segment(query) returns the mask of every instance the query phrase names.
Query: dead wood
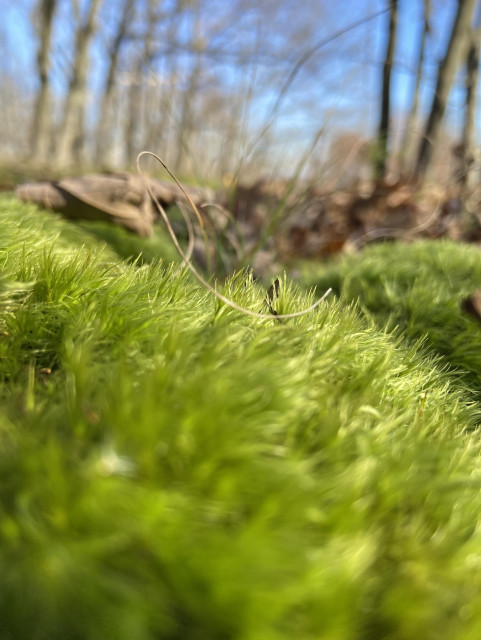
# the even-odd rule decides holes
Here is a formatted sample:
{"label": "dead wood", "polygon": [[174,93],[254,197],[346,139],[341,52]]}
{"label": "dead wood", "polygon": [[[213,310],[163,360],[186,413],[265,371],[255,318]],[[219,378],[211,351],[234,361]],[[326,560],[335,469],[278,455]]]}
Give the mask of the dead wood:
{"label": "dead wood", "polygon": [[[142,236],[150,236],[158,213],[141,177],[126,173],[118,174],[96,174],[75,178],[65,178],[60,180],[26,184],[18,186],[15,191],[17,196],[21,199],[58,212],[68,219],[98,220],[112,222]],[[150,179],[151,190],[154,195],[164,207],[169,207],[178,200],[185,199],[177,185],[166,182]],[[200,188],[193,188],[188,190],[190,196],[197,205],[212,194]]]}

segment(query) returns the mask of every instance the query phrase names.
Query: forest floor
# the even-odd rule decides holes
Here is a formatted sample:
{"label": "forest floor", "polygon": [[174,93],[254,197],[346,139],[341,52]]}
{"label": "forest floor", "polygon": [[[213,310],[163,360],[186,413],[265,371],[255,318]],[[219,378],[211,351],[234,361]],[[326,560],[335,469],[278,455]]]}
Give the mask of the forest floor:
{"label": "forest floor", "polygon": [[[481,190],[477,187],[467,190],[453,180],[448,188],[430,183],[419,189],[409,181],[400,179],[358,183],[347,189],[283,180],[271,181],[260,179],[252,184],[227,184],[214,186],[185,186],[199,208],[197,216],[202,218],[205,229],[201,230],[194,215],[194,243],[193,260],[203,269],[222,278],[241,268],[252,267],[256,276],[266,279],[284,267],[293,268],[299,260],[325,261],[342,254],[353,253],[365,245],[388,239],[412,240],[442,238],[471,243],[481,243]],[[135,173],[103,173],[86,171],[67,179],[63,176],[17,166],[0,168],[0,189],[11,190],[24,182],[32,182],[34,187],[18,188],[19,197],[59,211],[67,218],[87,218],[113,222],[141,235],[153,235],[152,243],[122,235],[104,225],[92,225],[91,232],[101,234],[111,243],[116,237],[121,245],[121,257],[136,257],[142,252],[144,260],[156,256],[161,246],[169,260],[175,255],[170,238],[165,242],[165,227],[155,206],[149,207],[148,221],[132,208],[133,203],[141,207],[145,185]],[[172,182],[153,180],[158,187],[156,195],[166,209],[176,233],[186,246],[188,238],[184,219],[186,208],[180,188]],[[34,186],[40,182],[44,189]]]}

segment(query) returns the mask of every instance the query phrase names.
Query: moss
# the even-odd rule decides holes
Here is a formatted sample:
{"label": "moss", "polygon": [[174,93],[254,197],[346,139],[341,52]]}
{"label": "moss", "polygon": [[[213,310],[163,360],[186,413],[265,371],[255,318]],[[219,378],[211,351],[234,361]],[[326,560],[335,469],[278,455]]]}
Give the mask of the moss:
{"label": "moss", "polygon": [[481,387],[481,333],[479,323],[472,317],[462,312],[460,303],[481,285],[481,256],[477,247],[462,245],[446,240],[438,241],[421,241],[411,244],[381,244],[372,246],[360,253],[343,259],[328,271],[323,269],[304,271],[304,282],[310,286],[317,284],[321,290],[326,281],[332,279],[336,284],[337,293],[346,301],[358,301],[364,313],[382,329],[395,330],[408,339],[417,340],[422,339],[429,350],[462,376],[465,384],[475,389],[478,397]]}
{"label": "moss", "polygon": [[[282,323],[243,316],[213,298],[175,266],[157,262],[140,266],[123,262],[81,230],[57,218],[7,199],[2,201],[0,238],[2,265],[0,332],[0,617],[5,638],[171,639],[396,638],[476,638],[481,630],[479,553],[480,447],[475,429],[479,410],[451,371],[424,346],[380,329],[346,300],[332,298],[314,313]],[[221,289],[241,304],[258,311],[262,307],[266,292],[246,273],[238,273]],[[286,312],[307,306],[313,297],[286,283],[282,300]]]}

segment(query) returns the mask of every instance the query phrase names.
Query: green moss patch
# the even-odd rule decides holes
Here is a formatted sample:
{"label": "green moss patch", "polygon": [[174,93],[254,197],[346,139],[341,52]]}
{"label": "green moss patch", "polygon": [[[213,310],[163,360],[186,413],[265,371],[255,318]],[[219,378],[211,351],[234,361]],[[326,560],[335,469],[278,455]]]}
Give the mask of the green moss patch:
{"label": "green moss patch", "polygon": [[473,387],[477,392],[481,391],[481,325],[476,319],[462,311],[461,302],[481,286],[481,253],[478,247],[457,244],[447,240],[418,242],[411,244],[398,244],[386,243],[372,246],[357,254],[341,259],[337,265],[328,269],[305,268],[305,282],[318,285],[320,290],[328,281],[346,301],[358,301],[365,314],[376,323],[379,328],[397,331],[408,339],[415,340],[424,339],[426,345],[432,353],[437,355],[452,368],[463,374],[465,384]]}
{"label": "green moss patch", "polygon": [[[244,639],[478,638],[481,631],[481,536],[478,521],[481,510],[478,409],[450,370],[419,345],[380,329],[353,306],[333,297],[312,314],[284,322],[246,317],[211,296],[177,267],[158,262],[141,266],[124,263],[91,236],[56,218],[7,199],[1,203],[0,426],[0,617],[3,637],[19,639]],[[222,285],[222,293],[257,312],[263,308],[266,291],[242,271]],[[313,298],[285,281],[277,309],[287,313],[307,306]]]}

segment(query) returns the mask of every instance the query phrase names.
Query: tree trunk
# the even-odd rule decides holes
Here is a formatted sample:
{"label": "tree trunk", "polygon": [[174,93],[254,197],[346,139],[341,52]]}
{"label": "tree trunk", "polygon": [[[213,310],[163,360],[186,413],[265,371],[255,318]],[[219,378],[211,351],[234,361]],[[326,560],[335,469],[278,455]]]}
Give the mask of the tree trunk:
{"label": "tree trunk", "polygon": [[436,87],[431,108],[425,127],[424,134],[420,143],[415,169],[415,175],[419,183],[423,181],[430,164],[434,148],[436,144],[449,95],[456,71],[469,43],[472,18],[477,0],[458,0],[458,9],[454,20],[450,38],[445,55],[439,66]]}
{"label": "tree trunk", "polygon": [[112,42],[109,53],[110,63],[102,95],[102,99],[98,117],[96,141],[96,161],[99,166],[104,166],[108,161],[111,144],[109,132],[111,128],[111,110],[116,76],[118,71],[120,52],[123,43],[127,34],[128,27],[132,16],[135,0],[124,0],[122,15],[117,28],[117,32]]}
{"label": "tree trunk", "polygon": [[[144,137],[142,141],[143,149],[156,149],[165,160],[170,161],[168,154],[170,147],[169,140],[170,136],[169,129],[173,127],[170,123],[173,118],[173,106],[176,84],[176,65],[174,57],[167,53],[162,57],[157,57],[157,67],[161,76],[165,78],[164,83],[155,87],[149,92],[147,102],[148,114]],[[171,47],[176,41],[176,34],[181,21],[182,0],[177,0],[167,16],[166,41]]]}
{"label": "tree trunk", "polygon": [[83,122],[86,97],[86,87],[88,64],[88,48],[94,32],[94,19],[101,0],[91,0],[85,22],[78,27],[76,35],[75,54],[69,87],[64,109],[63,119],[59,134],[59,138],[56,159],[58,165],[64,167],[80,162],[84,140]]}
{"label": "tree trunk", "polygon": [[380,121],[378,133],[378,151],[375,164],[375,173],[377,179],[381,179],[385,176],[388,158],[388,147],[390,116],[390,91],[392,70],[396,38],[397,22],[398,0],[390,0],[390,13],[388,39],[383,69],[382,95]]}
{"label": "tree trunk", "polygon": [[479,23],[471,34],[471,39],[466,62],[466,74],[465,87],[466,91],[465,114],[463,132],[462,146],[464,157],[464,166],[460,181],[464,189],[469,188],[470,184],[470,178],[472,174],[470,170],[474,161],[473,144],[477,89],[478,85],[479,69],[480,40],[481,36]]}
{"label": "tree trunk", "polygon": [[35,103],[31,128],[31,160],[35,163],[46,163],[48,158],[50,138],[49,95],[49,57],[53,20],[57,0],[39,0],[36,10],[38,14],[40,41],[37,56],[37,68],[40,84]]}
{"label": "tree trunk", "polygon": [[183,94],[180,121],[177,125],[176,148],[176,152],[175,159],[173,164],[175,171],[179,173],[183,167],[185,152],[189,152],[190,147],[189,138],[193,130],[193,104],[198,88],[198,81],[201,70],[201,62],[199,54],[188,78],[187,86]]}
{"label": "tree trunk", "polygon": [[191,68],[182,98],[180,120],[177,124],[176,131],[176,140],[174,165],[174,170],[179,174],[183,168],[184,160],[192,146],[189,142],[190,137],[194,128],[193,121],[194,110],[193,105],[199,86],[199,79],[202,69],[202,54],[205,47],[205,44],[201,36],[200,25],[200,12],[201,8],[198,0],[194,0],[192,6],[195,11],[191,28],[190,43],[190,47],[194,57],[193,67]]}
{"label": "tree trunk", "polygon": [[137,154],[141,151],[140,144],[140,137],[139,132],[141,128],[142,106],[142,86],[144,82],[144,72],[149,70],[154,54],[153,44],[156,25],[159,16],[156,12],[156,0],[148,0],[147,12],[146,29],[144,36],[143,51],[138,55],[133,68],[128,97],[128,110],[125,137],[126,164],[129,166],[134,166]]}
{"label": "tree trunk", "polygon": [[423,26],[419,46],[415,86],[413,92],[411,107],[406,124],[406,128],[403,140],[401,155],[402,170],[406,170],[411,164],[413,149],[413,130],[417,117],[419,102],[419,92],[423,75],[423,69],[426,43],[427,37],[430,32],[430,0],[424,0],[424,5]]}

